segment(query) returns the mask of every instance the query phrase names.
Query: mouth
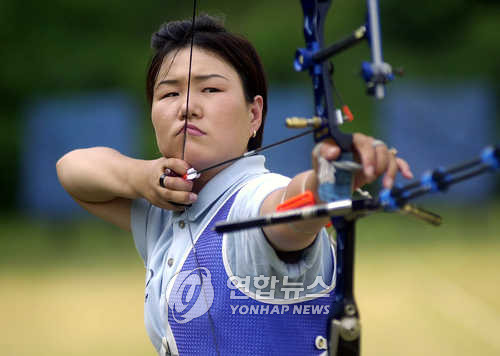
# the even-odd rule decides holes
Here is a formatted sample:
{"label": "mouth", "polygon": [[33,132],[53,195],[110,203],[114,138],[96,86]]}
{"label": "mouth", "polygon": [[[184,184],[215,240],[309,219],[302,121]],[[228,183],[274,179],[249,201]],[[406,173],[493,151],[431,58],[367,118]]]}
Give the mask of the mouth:
{"label": "mouth", "polygon": [[[200,129],[196,126],[192,124],[188,124],[187,126],[186,133],[193,136],[202,136],[206,134],[205,132]],[[178,135],[184,132],[184,126],[182,126],[180,130],[177,132],[177,136]]]}

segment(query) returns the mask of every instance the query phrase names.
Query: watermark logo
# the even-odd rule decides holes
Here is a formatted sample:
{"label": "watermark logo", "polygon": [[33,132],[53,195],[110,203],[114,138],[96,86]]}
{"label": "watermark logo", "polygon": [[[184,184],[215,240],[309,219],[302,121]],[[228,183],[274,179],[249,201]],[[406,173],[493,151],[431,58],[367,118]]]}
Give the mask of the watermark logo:
{"label": "watermark logo", "polygon": [[[302,281],[291,282],[288,276],[284,276],[281,281],[275,276],[268,276],[261,275],[257,276],[247,276],[243,277],[235,276],[231,276],[227,281],[227,286],[231,291],[230,300],[241,299],[249,299],[248,295],[253,288],[254,299],[263,301],[276,299],[293,300],[297,300],[302,297],[311,298],[324,298],[329,296],[328,292],[331,288],[326,284],[321,276],[317,276],[313,282],[309,285]],[[238,288],[242,295],[237,295],[236,291]]]}
{"label": "watermark logo", "polygon": [[180,272],[175,279],[175,281],[169,297],[168,304],[172,312],[172,316],[177,323],[186,323],[206,313],[212,305],[214,298],[214,291],[210,272],[207,268],[201,267],[193,270],[185,271]]}
{"label": "watermark logo", "polygon": [[[231,289],[230,300],[240,300],[240,302],[235,304],[230,304],[231,312],[232,315],[286,315],[328,315],[330,312],[330,304],[319,302],[315,304],[306,304],[300,303],[300,298],[315,299],[329,297],[331,288],[326,284],[321,276],[317,276],[313,282],[309,285],[303,281],[293,281],[287,276],[283,276],[282,281],[275,276],[268,276],[261,275],[257,276],[247,276],[243,277],[235,276],[231,276],[227,282],[227,287]],[[277,300],[295,302],[298,304],[268,304],[265,302],[271,302]],[[244,300],[250,299],[249,294],[252,294],[252,298],[265,303],[245,303]],[[240,293],[236,293],[237,288]]]}
{"label": "watermark logo", "polygon": [[236,315],[234,314],[245,315],[247,314],[252,315],[252,314],[259,315],[269,315],[276,314],[281,315],[285,314],[302,315],[328,315],[330,312],[330,305],[310,304],[286,305],[271,305],[267,304],[253,305],[234,305],[230,305],[231,310],[231,314]]}

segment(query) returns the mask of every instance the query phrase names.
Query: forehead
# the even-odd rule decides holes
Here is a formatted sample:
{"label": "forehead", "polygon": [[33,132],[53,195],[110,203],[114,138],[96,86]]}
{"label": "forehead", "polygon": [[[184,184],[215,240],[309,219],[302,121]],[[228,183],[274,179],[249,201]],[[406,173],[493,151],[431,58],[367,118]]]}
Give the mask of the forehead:
{"label": "forehead", "polygon": [[[191,76],[196,75],[219,74],[231,80],[240,79],[234,67],[221,57],[214,52],[197,47],[193,47],[192,55]],[[158,74],[157,81],[168,79],[187,79],[189,72],[189,66],[190,48],[180,48],[182,49],[172,51],[164,57],[162,65]]]}

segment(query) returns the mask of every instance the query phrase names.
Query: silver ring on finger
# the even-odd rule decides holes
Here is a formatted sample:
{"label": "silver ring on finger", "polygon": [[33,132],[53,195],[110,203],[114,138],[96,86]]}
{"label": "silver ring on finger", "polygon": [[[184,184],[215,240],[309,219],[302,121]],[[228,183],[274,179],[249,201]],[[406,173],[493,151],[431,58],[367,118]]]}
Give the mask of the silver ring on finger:
{"label": "silver ring on finger", "polygon": [[159,181],[160,186],[164,188],[166,188],[165,183],[164,181],[166,177],[170,175],[171,172],[170,169],[167,168],[164,173],[160,176]]}
{"label": "silver ring on finger", "polygon": [[386,145],[385,144],[383,141],[376,139],[372,142],[372,147],[375,148],[378,146],[382,145]]}
{"label": "silver ring on finger", "polygon": [[160,176],[159,181],[159,183],[161,187],[166,188],[164,184],[164,180],[167,176],[168,175],[164,173]]}

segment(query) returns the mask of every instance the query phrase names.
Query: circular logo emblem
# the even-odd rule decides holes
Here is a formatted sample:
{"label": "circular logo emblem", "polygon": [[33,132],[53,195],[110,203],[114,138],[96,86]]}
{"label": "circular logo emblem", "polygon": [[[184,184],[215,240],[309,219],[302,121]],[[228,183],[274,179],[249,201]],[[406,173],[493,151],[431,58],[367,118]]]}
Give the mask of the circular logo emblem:
{"label": "circular logo emblem", "polygon": [[214,290],[211,281],[211,276],[210,272],[207,268],[201,267],[193,270],[180,272],[176,277],[169,297],[168,304],[174,319],[177,323],[186,323],[206,313],[212,305],[214,297]]}

